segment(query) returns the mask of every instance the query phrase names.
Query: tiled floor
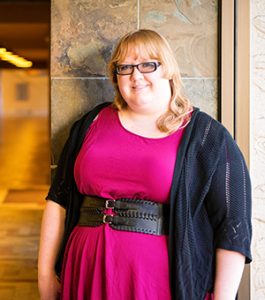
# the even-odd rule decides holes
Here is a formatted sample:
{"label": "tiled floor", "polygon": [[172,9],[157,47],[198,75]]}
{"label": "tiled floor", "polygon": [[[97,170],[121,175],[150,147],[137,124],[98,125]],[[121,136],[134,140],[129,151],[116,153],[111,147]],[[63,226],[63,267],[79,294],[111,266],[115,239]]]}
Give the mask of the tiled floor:
{"label": "tiled floor", "polygon": [[37,287],[37,258],[41,217],[45,201],[44,198],[48,189],[49,179],[49,153],[48,130],[48,122],[46,118],[23,118],[10,118],[0,120],[0,300],[35,300],[39,299]]}

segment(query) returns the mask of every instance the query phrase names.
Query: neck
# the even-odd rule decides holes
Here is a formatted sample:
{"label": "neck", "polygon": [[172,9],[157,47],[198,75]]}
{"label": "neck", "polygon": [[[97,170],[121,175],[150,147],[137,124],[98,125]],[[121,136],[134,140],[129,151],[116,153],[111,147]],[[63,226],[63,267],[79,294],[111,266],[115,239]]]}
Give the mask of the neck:
{"label": "neck", "polygon": [[142,121],[146,120],[148,121],[153,120],[157,120],[162,113],[160,112],[162,111],[151,112],[149,111],[147,112],[143,110],[133,110],[129,107],[124,110],[123,109],[122,115],[132,120],[139,121],[143,120]]}
{"label": "neck", "polygon": [[153,119],[152,118],[156,119],[167,111],[169,106],[169,101],[159,105],[152,105],[151,108],[148,104],[148,107],[140,106],[141,107],[135,106],[131,106],[127,105],[127,106],[123,111],[128,117],[136,119],[142,118],[141,119],[149,118]]}
{"label": "neck", "polygon": [[146,137],[163,137],[167,135],[167,133],[162,132],[158,129],[157,124],[157,120],[163,112],[151,113],[147,114],[147,113],[135,111],[127,108],[119,112],[119,115],[120,121],[125,128],[130,131]]}

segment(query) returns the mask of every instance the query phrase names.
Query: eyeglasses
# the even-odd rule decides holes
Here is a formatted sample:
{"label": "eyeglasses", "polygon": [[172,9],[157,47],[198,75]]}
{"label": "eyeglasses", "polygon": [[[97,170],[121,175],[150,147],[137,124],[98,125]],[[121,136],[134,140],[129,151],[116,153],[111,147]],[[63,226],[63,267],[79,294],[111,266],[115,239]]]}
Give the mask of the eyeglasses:
{"label": "eyeglasses", "polygon": [[126,64],[116,65],[115,68],[115,73],[119,75],[131,75],[134,71],[134,67],[135,67],[142,73],[150,73],[156,71],[156,69],[162,64],[159,62],[143,62],[145,63],[135,64],[137,65],[130,64]]}

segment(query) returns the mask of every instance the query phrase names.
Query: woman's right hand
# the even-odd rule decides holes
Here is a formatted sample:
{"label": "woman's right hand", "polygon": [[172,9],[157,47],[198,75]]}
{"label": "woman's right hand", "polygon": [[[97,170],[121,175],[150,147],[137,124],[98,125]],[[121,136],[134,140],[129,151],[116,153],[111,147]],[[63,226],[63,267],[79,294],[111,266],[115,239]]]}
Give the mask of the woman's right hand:
{"label": "woman's right hand", "polygon": [[60,299],[60,287],[61,289],[60,283],[55,273],[45,277],[39,276],[38,282],[40,297],[41,300],[56,300]]}

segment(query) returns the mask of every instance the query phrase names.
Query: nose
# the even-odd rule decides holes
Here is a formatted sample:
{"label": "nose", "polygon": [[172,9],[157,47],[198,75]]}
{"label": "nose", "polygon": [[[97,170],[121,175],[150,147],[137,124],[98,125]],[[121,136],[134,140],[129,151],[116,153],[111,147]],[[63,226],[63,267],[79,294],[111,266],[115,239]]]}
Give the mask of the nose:
{"label": "nose", "polygon": [[130,75],[132,79],[133,78],[138,78],[143,77],[143,74],[138,70],[136,66],[134,66],[132,74]]}

